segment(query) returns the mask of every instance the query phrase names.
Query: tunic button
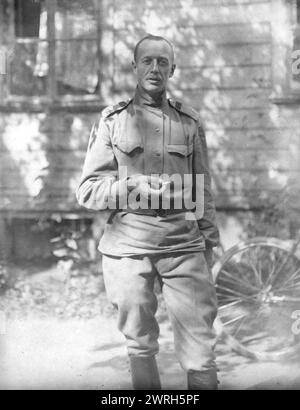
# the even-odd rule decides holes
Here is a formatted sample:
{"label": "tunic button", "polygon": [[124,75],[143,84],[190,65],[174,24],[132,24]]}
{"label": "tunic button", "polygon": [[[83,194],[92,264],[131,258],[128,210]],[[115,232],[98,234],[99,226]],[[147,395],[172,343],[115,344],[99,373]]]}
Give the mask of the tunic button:
{"label": "tunic button", "polygon": [[156,156],[160,156],[162,154],[160,152],[156,152],[155,154]]}
{"label": "tunic button", "polygon": [[157,128],[155,130],[156,132],[160,132],[158,131],[161,129]]}

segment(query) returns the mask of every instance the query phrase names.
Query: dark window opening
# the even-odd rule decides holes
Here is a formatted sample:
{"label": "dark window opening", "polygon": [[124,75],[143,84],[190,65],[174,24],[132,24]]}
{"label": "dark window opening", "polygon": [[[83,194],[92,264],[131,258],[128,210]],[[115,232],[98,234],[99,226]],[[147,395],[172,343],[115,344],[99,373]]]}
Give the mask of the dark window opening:
{"label": "dark window opening", "polygon": [[16,37],[39,37],[40,20],[41,8],[41,0],[14,0],[15,18],[15,33]]}

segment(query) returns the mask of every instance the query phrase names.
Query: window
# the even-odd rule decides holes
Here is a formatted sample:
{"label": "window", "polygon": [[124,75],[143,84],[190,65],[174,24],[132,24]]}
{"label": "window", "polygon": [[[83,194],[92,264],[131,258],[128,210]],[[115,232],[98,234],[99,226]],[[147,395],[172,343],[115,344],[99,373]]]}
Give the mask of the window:
{"label": "window", "polygon": [[76,101],[99,100],[101,92],[100,72],[101,56],[101,0],[13,0],[11,4],[12,8],[14,28],[13,32],[14,40],[12,56],[9,61],[8,74],[6,81],[6,94],[10,100],[19,99],[38,99],[52,102],[57,101]]}
{"label": "window", "polygon": [[273,83],[273,92],[272,97],[274,103],[299,103],[300,101],[300,37],[300,0],[272,0],[272,61]]}
{"label": "window", "polygon": [[292,81],[291,88],[296,91],[298,90],[300,93],[300,36],[300,0],[297,0],[295,5],[294,6],[295,17],[294,18],[295,24],[293,30],[293,40],[292,55],[294,66],[293,64],[292,75]]}

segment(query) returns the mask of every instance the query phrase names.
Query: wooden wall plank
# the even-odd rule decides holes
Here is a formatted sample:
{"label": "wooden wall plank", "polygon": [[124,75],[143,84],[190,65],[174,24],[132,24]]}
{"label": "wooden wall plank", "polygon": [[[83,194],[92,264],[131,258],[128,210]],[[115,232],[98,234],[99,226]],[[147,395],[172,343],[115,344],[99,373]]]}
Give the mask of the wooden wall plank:
{"label": "wooden wall plank", "polygon": [[195,20],[200,25],[209,25],[243,23],[247,23],[251,22],[253,24],[267,21],[271,11],[271,6],[270,2],[252,4],[246,3],[242,5],[231,4],[224,6],[218,6],[218,8],[213,4],[206,4],[194,3],[194,5],[183,7],[171,7],[165,2],[161,2],[155,3],[156,7],[152,9],[149,7],[145,8],[144,2],[140,2],[132,8],[133,3],[126,2],[121,6],[115,8],[115,14],[114,21],[116,30],[123,29],[135,23],[152,16],[153,20],[157,15],[157,20],[155,26],[156,29],[167,30],[168,26],[176,24],[179,20],[183,26],[193,26]]}
{"label": "wooden wall plank", "polygon": [[221,110],[226,110],[245,109],[250,110],[265,109],[269,104],[270,89],[265,89],[253,88],[251,89],[245,89],[241,90],[237,89],[219,90],[207,90],[197,89],[190,91],[172,90],[172,97],[180,100],[191,106],[199,112],[203,109],[216,111]]}
{"label": "wooden wall plank", "polygon": [[[264,21],[254,24],[248,22],[231,24],[223,23],[218,23],[217,26],[213,25],[206,25],[200,24],[196,21],[194,25],[188,27],[184,24],[181,24],[179,20],[176,25],[176,33],[175,31],[169,39],[174,43],[175,53],[176,56],[177,49],[180,48],[191,45],[199,46],[208,45],[212,43],[218,45],[252,43],[265,43],[271,41],[271,27],[270,22]],[[128,27],[124,29],[120,29],[115,32],[115,41],[119,41],[124,42],[124,38],[127,38],[128,34]],[[132,37],[131,42],[129,40],[125,43],[130,50],[132,50],[139,36],[143,36],[145,33],[137,31],[136,35]]]}
{"label": "wooden wall plank", "polygon": [[[166,8],[198,7],[213,6],[240,6],[256,4],[267,4],[271,3],[267,0],[165,0],[164,4]],[[134,10],[138,7],[152,9],[157,9],[157,0],[146,1],[148,0],[132,0],[124,2],[124,0],[114,0],[115,8],[119,9],[124,8],[130,10]],[[111,1],[107,0],[105,1]]]}

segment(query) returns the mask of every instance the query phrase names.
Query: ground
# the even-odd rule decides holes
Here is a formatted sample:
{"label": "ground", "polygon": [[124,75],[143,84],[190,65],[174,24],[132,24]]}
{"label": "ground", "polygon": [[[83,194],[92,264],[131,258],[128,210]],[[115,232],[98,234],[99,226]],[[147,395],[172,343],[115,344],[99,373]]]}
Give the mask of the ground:
{"label": "ground", "polygon": [[[116,330],[115,314],[107,302],[103,290],[100,297],[95,293],[103,286],[99,277],[77,278],[75,284],[81,285],[81,292],[70,292],[70,279],[62,280],[62,272],[55,266],[30,275],[2,297],[1,302],[7,314],[6,329],[0,337],[0,389],[131,389],[131,382],[123,336]],[[219,369],[220,389],[300,389],[300,370],[297,361],[256,362],[238,355],[230,350],[221,340],[217,346],[217,362]],[[164,389],[186,389],[185,375],[177,362],[173,348],[172,332],[162,302],[158,313],[158,318],[161,330],[158,363]],[[89,285],[93,289],[88,291]]]}

